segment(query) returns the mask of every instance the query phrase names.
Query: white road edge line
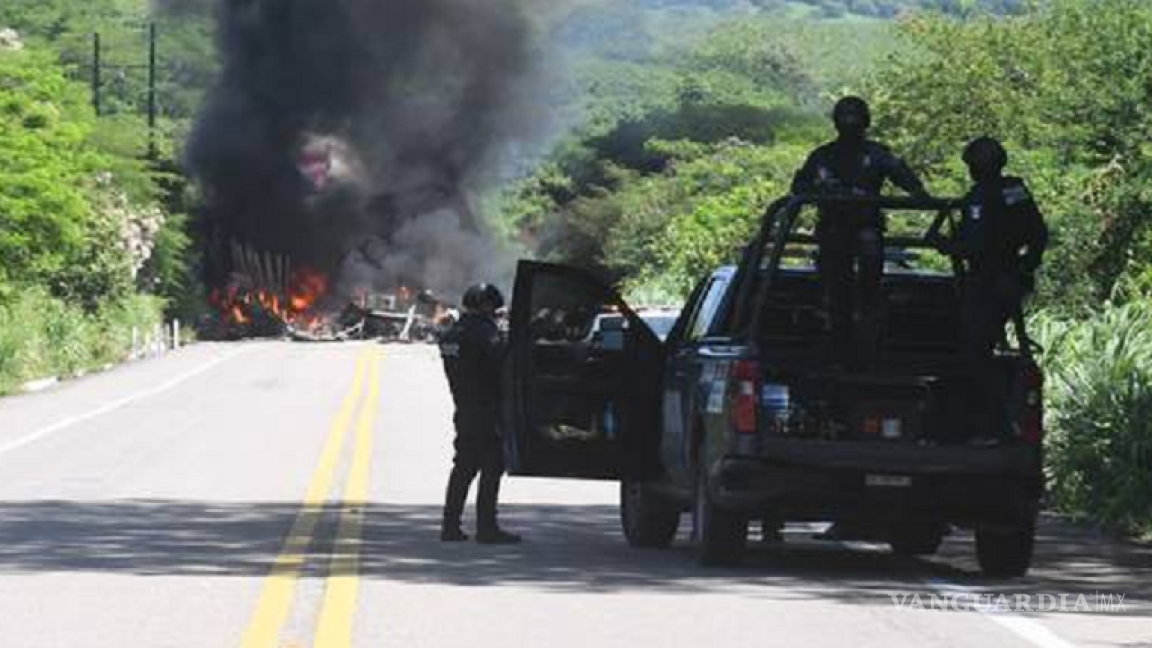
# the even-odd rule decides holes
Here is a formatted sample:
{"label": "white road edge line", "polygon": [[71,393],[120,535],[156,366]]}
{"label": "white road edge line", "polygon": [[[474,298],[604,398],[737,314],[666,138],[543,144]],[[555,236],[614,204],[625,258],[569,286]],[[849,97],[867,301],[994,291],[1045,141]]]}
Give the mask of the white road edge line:
{"label": "white road edge line", "polygon": [[127,396],[80,415],[70,416],[21,438],[0,446],[0,457],[37,442],[48,436],[73,426],[115,411],[129,405],[161,394],[171,390],[189,380],[209,371],[217,366],[242,354],[252,351],[255,347],[244,347],[221,356],[156,387]]}
{"label": "white road edge line", "polygon": [[[1010,611],[989,609],[977,606],[973,609],[996,624],[1010,631],[1019,637],[1040,648],[1075,648],[1075,645],[1061,638],[1045,626],[1034,620]],[[967,596],[975,596],[979,594],[968,587],[942,580],[933,579],[928,581],[930,585],[946,593],[959,594]]]}

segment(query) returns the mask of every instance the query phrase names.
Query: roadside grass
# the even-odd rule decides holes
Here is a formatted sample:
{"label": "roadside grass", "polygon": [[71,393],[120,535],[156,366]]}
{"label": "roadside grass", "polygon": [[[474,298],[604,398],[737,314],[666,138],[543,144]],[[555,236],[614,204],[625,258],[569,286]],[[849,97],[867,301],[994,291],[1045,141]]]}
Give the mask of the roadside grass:
{"label": "roadside grass", "polygon": [[132,350],[132,330],[149,331],[162,321],[163,302],[157,298],[136,295],[102,307],[98,311],[90,313],[55,298],[39,287],[14,293],[8,301],[0,305],[0,395],[13,393],[26,382],[55,376],[68,377],[127,359]]}
{"label": "roadside grass", "polygon": [[1091,318],[1075,320],[1038,316],[1033,326],[1046,350],[1043,360],[1048,378],[1046,468],[1049,490],[1057,509],[1073,518],[1092,522],[1142,539],[1152,539],[1152,300],[1140,300],[1121,306],[1107,305]]}

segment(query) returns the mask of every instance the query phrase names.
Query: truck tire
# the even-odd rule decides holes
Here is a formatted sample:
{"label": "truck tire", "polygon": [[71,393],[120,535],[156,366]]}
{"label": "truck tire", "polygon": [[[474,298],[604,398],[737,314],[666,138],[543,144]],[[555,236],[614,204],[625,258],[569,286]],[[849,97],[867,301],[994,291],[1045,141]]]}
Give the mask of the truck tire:
{"label": "truck tire", "polygon": [[639,548],[668,548],[676,537],[680,521],[680,509],[675,505],[664,500],[652,492],[650,488],[641,482],[631,481],[621,481],[621,519],[623,531],[629,545]]}
{"label": "truck tire", "polygon": [[976,530],[976,543],[977,559],[984,573],[996,577],[1023,577],[1029,569],[1033,554],[1035,530],[1035,522],[1033,518],[1019,522],[1013,527],[978,526]]}
{"label": "truck tire", "polygon": [[707,477],[701,471],[696,490],[696,502],[694,508],[694,521],[698,561],[702,566],[735,566],[741,562],[747,541],[748,523],[746,518],[733,511],[726,510],[713,502],[707,487]]}
{"label": "truck tire", "polygon": [[936,524],[912,524],[899,526],[892,530],[888,540],[895,555],[900,556],[921,556],[934,555],[938,550],[942,542],[944,531],[942,525]]}

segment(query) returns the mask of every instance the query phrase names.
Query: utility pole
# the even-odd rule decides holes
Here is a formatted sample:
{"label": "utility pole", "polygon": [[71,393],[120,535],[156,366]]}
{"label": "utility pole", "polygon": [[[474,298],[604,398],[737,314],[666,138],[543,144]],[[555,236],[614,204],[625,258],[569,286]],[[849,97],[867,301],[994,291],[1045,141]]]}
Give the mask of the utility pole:
{"label": "utility pole", "polygon": [[109,64],[104,61],[104,49],[100,32],[93,34],[93,56],[91,80],[92,90],[92,101],[97,117],[103,114],[103,72],[106,67],[121,75],[144,69],[147,75],[146,106],[146,116],[149,135],[147,158],[155,162],[159,157],[157,128],[159,113],[158,80],[158,28],[156,22],[150,22],[147,27],[148,59],[145,64]]}
{"label": "utility pole", "polygon": [[149,25],[149,51],[148,74],[148,115],[149,143],[148,156],[153,162],[158,159],[157,138],[158,95],[157,90],[157,25],[152,21]]}
{"label": "utility pole", "polygon": [[93,33],[93,56],[92,79],[92,100],[94,109],[97,116],[101,114],[101,92],[102,80],[101,76],[102,68],[102,48],[101,37],[99,33]]}

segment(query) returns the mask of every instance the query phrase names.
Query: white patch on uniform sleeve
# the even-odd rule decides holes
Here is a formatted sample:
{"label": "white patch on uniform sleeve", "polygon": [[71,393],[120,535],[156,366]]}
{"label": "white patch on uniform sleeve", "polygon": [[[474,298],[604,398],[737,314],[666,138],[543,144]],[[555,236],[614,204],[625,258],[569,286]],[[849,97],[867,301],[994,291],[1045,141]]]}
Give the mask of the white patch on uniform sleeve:
{"label": "white patch on uniform sleeve", "polygon": [[1003,197],[1007,205],[1013,206],[1031,199],[1029,192],[1025,187],[1017,185],[1003,189]]}

